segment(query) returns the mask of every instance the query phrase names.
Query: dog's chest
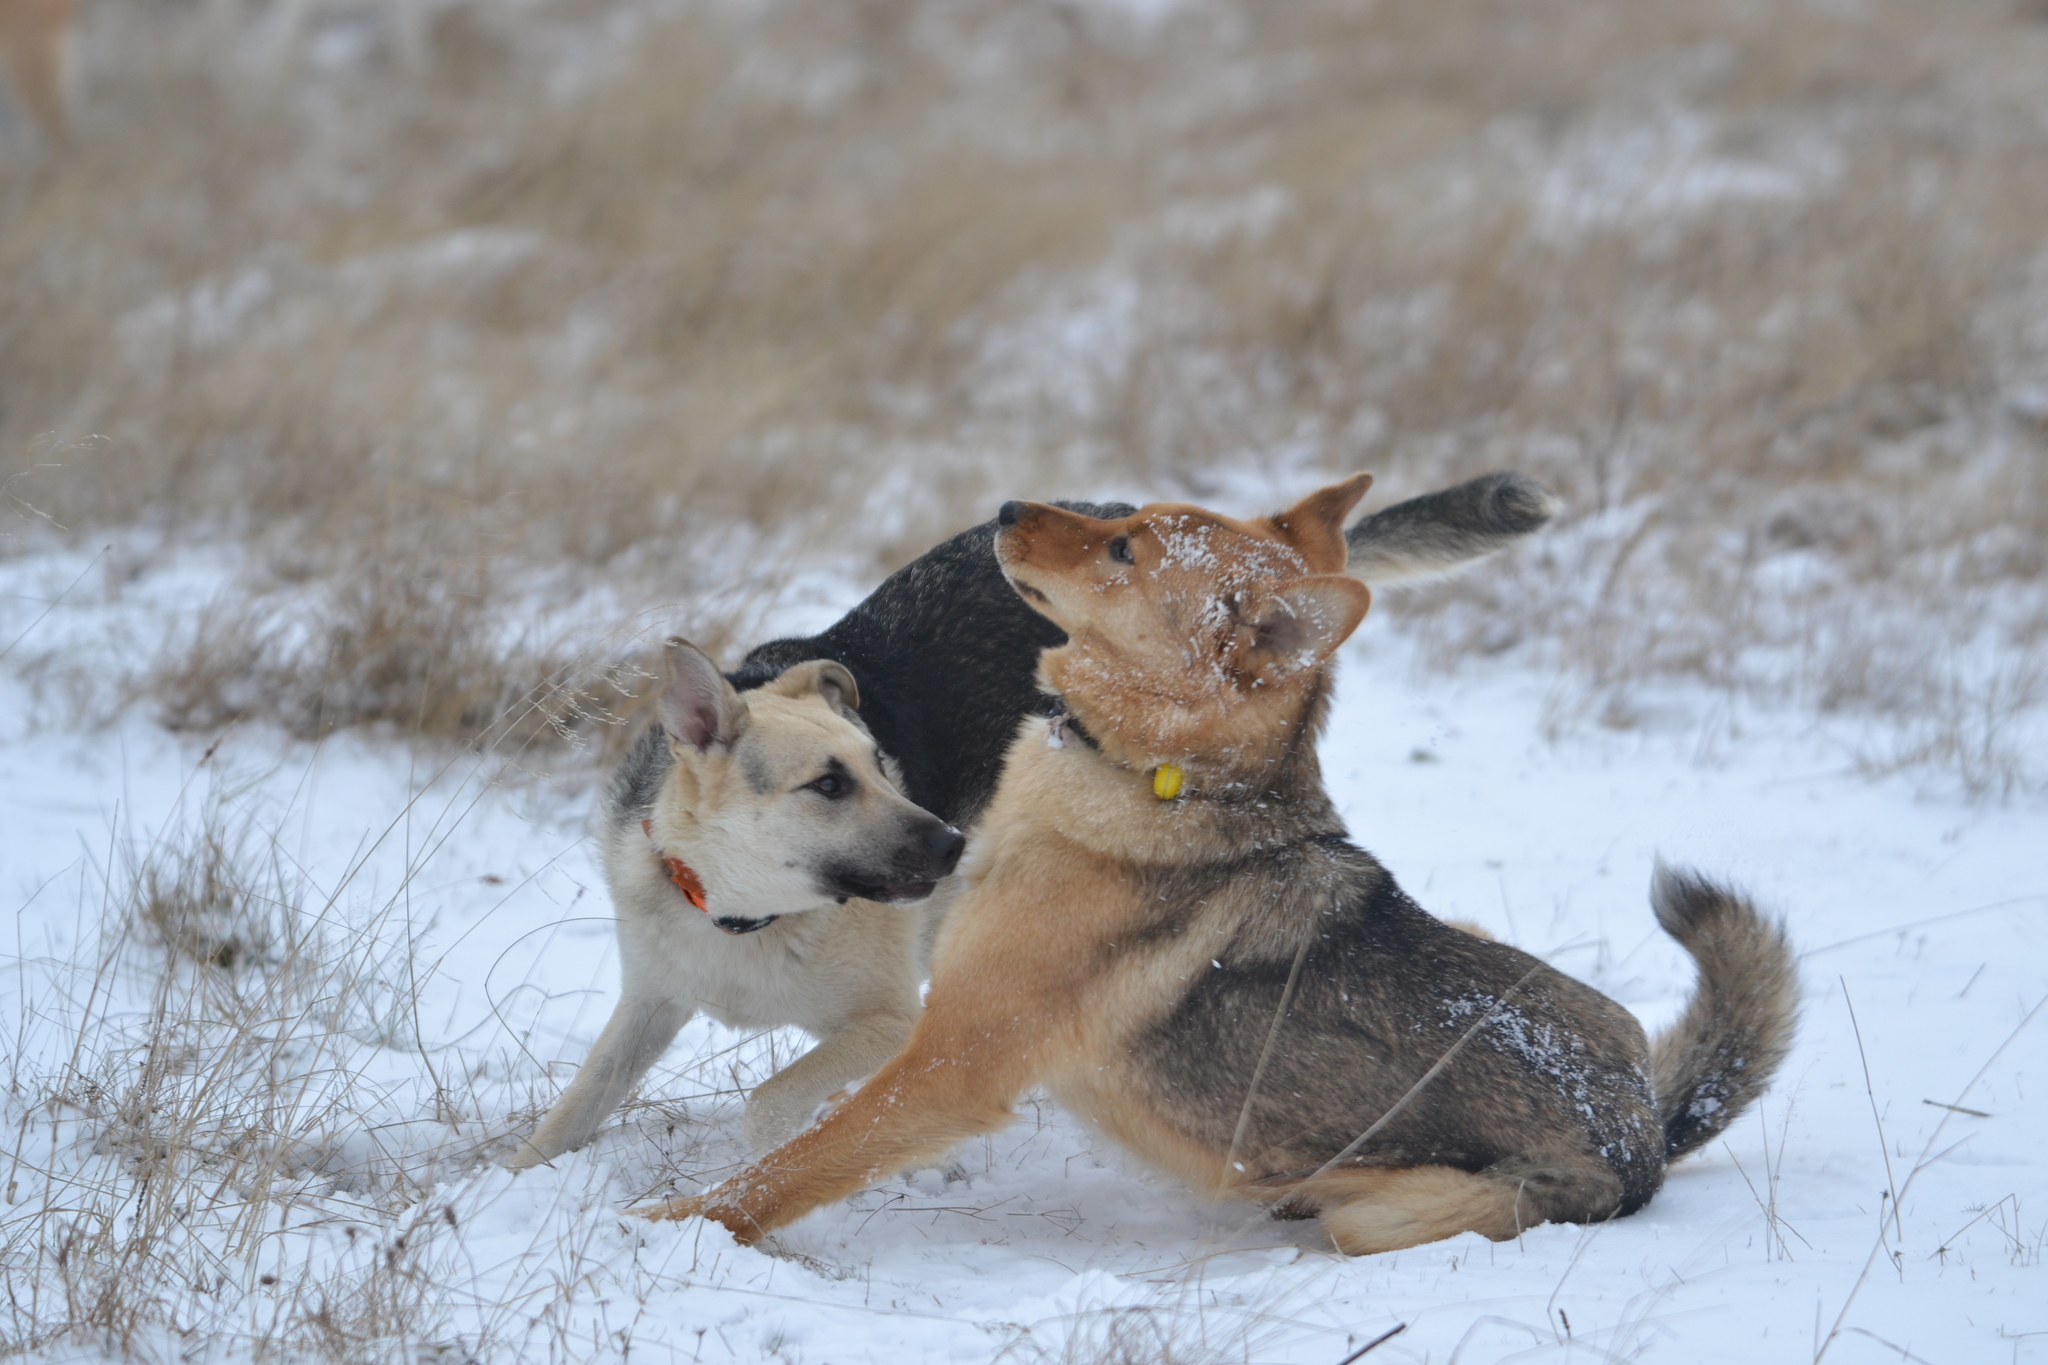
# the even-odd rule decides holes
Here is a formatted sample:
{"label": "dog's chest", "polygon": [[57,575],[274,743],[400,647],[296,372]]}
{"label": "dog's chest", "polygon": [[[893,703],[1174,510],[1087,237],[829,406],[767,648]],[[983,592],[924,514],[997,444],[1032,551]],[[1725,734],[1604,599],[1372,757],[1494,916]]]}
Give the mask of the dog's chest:
{"label": "dog's chest", "polygon": [[759,1029],[794,1023],[814,1033],[823,1033],[827,1026],[816,1017],[822,1013],[817,982],[794,953],[758,952],[750,963],[726,964],[728,969],[714,974],[700,974],[695,994],[705,1013],[728,1027]]}
{"label": "dog's chest", "polygon": [[790,916],[757,933],[741,936],[723,934],[706,921],[674,914],[619,924],[626,989],[686,999],[725,1026],[763,1028],[794,1024],[816,1033],[842,1012],[833,972],[819,969],[829,957],[822,942],[832,934],[829,910]]}
{"label": "dog's chest", "polygon": [[856,906],[788,914],[756,933],[728,935],[679,895],[647,857],[615,858],[611,868],[624,993],[632,997],[682,1000],[730,1027],[763,1028],[793,1025],[819,1035],[841,1024],[859,987],[849,974],[882,970],[882,959],[905,955],[886,928],[894,919],[854,913]]}

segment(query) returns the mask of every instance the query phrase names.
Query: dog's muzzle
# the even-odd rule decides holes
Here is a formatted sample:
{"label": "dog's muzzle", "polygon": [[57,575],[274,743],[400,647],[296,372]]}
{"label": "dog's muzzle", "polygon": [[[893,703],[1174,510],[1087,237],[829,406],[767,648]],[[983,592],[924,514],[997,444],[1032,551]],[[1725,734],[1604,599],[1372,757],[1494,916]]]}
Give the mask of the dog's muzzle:
{"label": "dog's muzzle", "polygon": [[887,867],[868,867],[846,864],[829,865],[821,875],[821,889],[841,902],[853,898],[896,904],[915,902],[930,897],[938,882],[955,870],[966,841],[958,830],[932,819],[912,840],[899,848]]}

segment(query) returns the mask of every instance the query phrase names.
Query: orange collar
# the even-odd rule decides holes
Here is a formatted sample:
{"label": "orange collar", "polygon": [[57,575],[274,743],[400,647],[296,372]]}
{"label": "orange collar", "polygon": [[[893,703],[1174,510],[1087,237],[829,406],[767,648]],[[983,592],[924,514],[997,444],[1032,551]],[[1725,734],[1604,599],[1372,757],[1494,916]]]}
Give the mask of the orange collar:
{"label": "orange collar", "polygon": [[[656,851],[672,882],[682,893],[689,902],[702,912],[709,914],[706,891],[697,873],[682,860],[664,853],[657,847]],[[652,841],[651,819],[643,819],[641,823],[645,834]]]}

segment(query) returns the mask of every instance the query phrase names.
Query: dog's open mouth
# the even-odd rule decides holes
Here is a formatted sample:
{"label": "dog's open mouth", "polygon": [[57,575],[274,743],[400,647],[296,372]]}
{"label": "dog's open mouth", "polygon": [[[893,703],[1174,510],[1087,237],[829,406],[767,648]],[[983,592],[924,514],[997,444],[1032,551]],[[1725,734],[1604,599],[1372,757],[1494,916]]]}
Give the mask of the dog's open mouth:
{"label": "dog's open mouth", "polygon": [[776,922],[777,917],[751,918],[733,916],[715,917],[713,922],[716,927],[729,935],[741,935],[757,932]]}
{"label": "dog's open mouth", "polygon": [[886,903],[905,903],[918,901],[930,897],[936,885],[936,880],[920,879],[887,882],[846,874],[836,874],[828,877],[826,891],[841,903],[852,897]]}

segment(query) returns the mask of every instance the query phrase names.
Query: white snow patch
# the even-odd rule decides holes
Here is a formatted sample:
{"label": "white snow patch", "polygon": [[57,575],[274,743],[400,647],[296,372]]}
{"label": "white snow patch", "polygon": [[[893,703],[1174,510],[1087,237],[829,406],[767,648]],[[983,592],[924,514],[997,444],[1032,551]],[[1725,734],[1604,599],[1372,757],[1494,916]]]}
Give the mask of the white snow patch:
{"label": "white snow patch", "polygon": [[[745,1251],[717,1227],[626,1222],[620,1208],[719,1178],[740,1161],[738,1093],[804,1045],[788,1032],[755,1039],[694,1021],[631,1109],[588,1150],[514,1177],[475,1157],[555,1095],[607,1017],[617,966],[585,817],[591,791],[488,784],[485,772],[359,737],[306,746],[243,730],[205,758],[212,737],[170,737],[138,717],[95,731],[12,729],[0,736],[0,934],[12,932],[0,992],[11,1086],[0,1099],[8,1184],[1,1245],[16,1336],[63,1301],[62,1272],[38,1245],[76,1207],[127,1220],[140,1186],[113,1112],[40,1102],[78,1056],[97,1075],[146,1052],[154,948],[104,938],[108,858],[194,817],[211,790],[332,904],[322,933],[379,945],[364,968],[395,989],[341,1033],[281,1020],[291,1094],[339,1096],[247,1238],[227,1148],[167,1176],[186,1207],[166,1256],[127,1271],[129,1295],[165,1294],[214,1359],[238,1359],[320,1295],[427,1287],[400,1334],[406,1349],[482,1359],[887,1361],[1061,1358],[1140,1320],[1171,1341],[1261,1360],[1334,1361],[1399,1322],[1409,1327],[1377,1353],[1386,1360],[1604,1355],[1684,1363],[1805,1358],[1850,1303],[1829,1360],[1879,1359],[1872,1336],[1930,1359],[2011,1359],[2044,1325],[2042,1166],[2048,1123],[2039,1034],[2020,1037],[1967,1092],[1964,1085],[2048,989],[2048,889],[2038,872],[2044,801],[1971,806],[1851,772],[1856,725],[1760,713],[1715,739],[1711,763],[1682,727],[1540,739],[1548,677],[1516,670],[1448,681],[1414,674],[1409,645],[1369,628],[1348,647],[1323,763],[1351,829],[1434,914],[1473,920],[1601,989],[1657,1027],[1676,1016],[1694,981],[1685,955],[1655,928],[1645,893],[1656,854],[1742,883],[1787,921],[1803,957],[1805,1006],[1798,1045],[1762,1108],[1683,1165],[1644,1212],[1599,1228],[1542,1227],[1499,1246],[1470,1236],[1385,1257],[1334,1257],[1313,1223],[1274,1223],[1147,1173],[1041,1098],[1026,1099],[1010,1128],[955,1152],[959,1172],[893,1179]],[[1903,1184],[1924,1146],[1936,1154],[1909,1186],[1896,1264],[1884,1258],[1889,1181]],[[94,1338],[77,1336],[28,1358],[89,1358]],[[1865,1055],[1885,1136],[1881,1147],[1864,1082]],[[164,1333],[141,1344],[170,1355],[183,1339]]]}

